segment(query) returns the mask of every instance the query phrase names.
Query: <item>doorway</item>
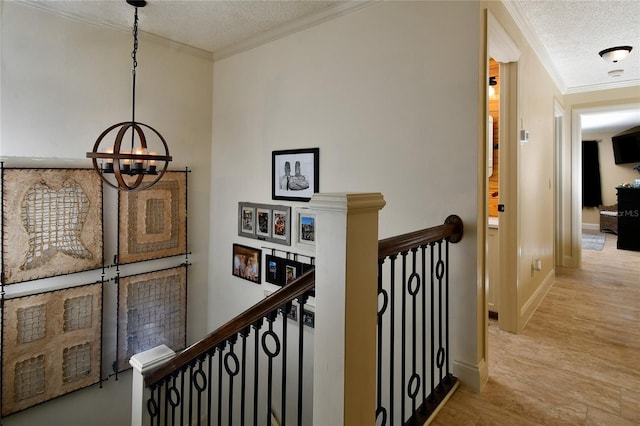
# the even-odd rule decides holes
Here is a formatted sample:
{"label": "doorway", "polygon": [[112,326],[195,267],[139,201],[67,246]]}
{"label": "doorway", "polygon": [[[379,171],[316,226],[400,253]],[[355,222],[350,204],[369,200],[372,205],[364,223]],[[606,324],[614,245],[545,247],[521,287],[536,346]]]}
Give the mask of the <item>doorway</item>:
{"label": "doorway", "polygon": [[[491,309],[498,311],[498,328],[516,333],[518,324],[517,288],[518,276],[517,263],[518,229],[518,153],[519,145],[517,141],[518,71],[519,49],[493,15],[487,11],[487,58],[488,84],[492,69],[499,78],[499,92],[496,100],[498,109],[497,114],[493,118],[495,132],[491,141],[485,138],[486,147],[492,151],[496,140],[498,147],[494,156],[498,165],[497,174],[495,167],[492,172],[495,176],[490,175],[488,169],[486,175],[487,191],[487,207],[485,211],[484,224],[486,241],[491,245],[491,252],[485,251],[485,290],[488,299],[493,292],[493,305]],[[491,99],[487,87],[487,115],[491,114]],[[491,181],[497,182],[497,191],[495,186]],[[484,310],[489,312],[489,305]],[[489,276],[493,268],[494,272]]]}
{"label": "doorway", "polygon": [[[571,145],[571,161],[559,161],[558,166],[564,176],[570,176],[569,184],[571,197],[565,195],[562,200],[562,206],[571,212],[570,217],[561,223],[560,231],[564,236],[561,247],[563,251],[562,266],[581,267],[582,253],[581,241],[583,224],[582,203],[582,146],[583,132],[601,138],[602,142],[600,149],[602,154],[601,167],[615,168],[614,178],[607,178],[603,186],[603,200],[604,204],[613,203],[613,196],[610,191],[605,197],[604,190],[609,190],[618,183],[623,182],[636,176],[630,165],[612,165],[612,149],[609,145],[611,136],[620,132],[640,125],[640,103],[626,103],[592,107],[588,106],[573,109],[572,114]],[[567,193],[566,188],[568,183],[564,183],[563,193]],[[566,219],[567,214],[563,213]]]}

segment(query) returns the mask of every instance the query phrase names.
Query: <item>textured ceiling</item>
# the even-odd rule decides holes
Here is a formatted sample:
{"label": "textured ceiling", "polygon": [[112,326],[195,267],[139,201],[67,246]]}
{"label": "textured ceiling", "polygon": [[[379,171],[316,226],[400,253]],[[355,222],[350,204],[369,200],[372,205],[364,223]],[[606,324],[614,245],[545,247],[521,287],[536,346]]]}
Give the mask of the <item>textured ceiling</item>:
{"label": "textured ceiling", "polygon": [[[535,34],[525,32],[533,46],[538,48],[540,56],[548,55],[554,69],[557,82],[564,92],[579,92],[605,88],[612,86],[628,86],[640,84],[640,0],[590,0],[584,1],[536,0],[520,0],[509,2],[508,7],[517,13],[519,8],[522,13],[521,18],[529,23],[524,27],[532,29]],[[615,65],[605,61],[597,54],[601,50],[618,45],[631,45],[633,49],[629,57]],[[607,72],[614,69],[624,69],[624,74],[619,77],[610,77]],[[530,38],[539,38],[539,43]]]}
{"label": "textured ceiling", "polygon": [[[148,33],[210,52],[215,53],[247,40],[309,16],[314,16],[352,2],[315,0],[276,1],[272,0],[251,1],[244,0],[149,0],[146,6],[139,9],[139,27],[141,32]],[[130,30],[133,23],[134,9],[123,0],[14,0],[20,2],[92,23],[97,23]]]}
{"label": "textured ceiling", "polygon": [[[640,0],[518,0],[505,2],[506,6],[564,94],[618,87],[626,87],[640,84]],[[352,8],[374,3],[378,0],[341,1],[303,0],[262,0],[258,1],[240,0],[149,0],[146,7],[139,9],[141,31],[211,52],[214,58],[221,58],[268,40],[293,29],[305,27]],[[107,25],[130,31],[133,19],[133,9],[122,0],[13,0],[85,21]],[[600,50],[617,45],[630,45],[634,47],[629,57],[614,67],[598,56]],[[625,69],[621,77],[610,77],[607,72],[615,68]]]}

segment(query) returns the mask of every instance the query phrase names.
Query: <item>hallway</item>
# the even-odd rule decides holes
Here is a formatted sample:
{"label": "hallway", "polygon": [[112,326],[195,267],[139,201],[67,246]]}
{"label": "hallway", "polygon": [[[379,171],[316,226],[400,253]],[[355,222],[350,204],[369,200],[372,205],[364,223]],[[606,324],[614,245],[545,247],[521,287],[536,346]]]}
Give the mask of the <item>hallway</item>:
{"label": "hallway", "polygon": [[640,424],[640,253],[616,249],[616,235],[607,234],[604,251],[583,250],[583,266],[581,270],[562,268],[556,270],[556,282],[522,333],[517,335],[498,330],[496,321],[489,322],[489,381],[481,393],[475,393],[464,387],[459,388],[431,424],[438,425],[594,425],[620,426]]}

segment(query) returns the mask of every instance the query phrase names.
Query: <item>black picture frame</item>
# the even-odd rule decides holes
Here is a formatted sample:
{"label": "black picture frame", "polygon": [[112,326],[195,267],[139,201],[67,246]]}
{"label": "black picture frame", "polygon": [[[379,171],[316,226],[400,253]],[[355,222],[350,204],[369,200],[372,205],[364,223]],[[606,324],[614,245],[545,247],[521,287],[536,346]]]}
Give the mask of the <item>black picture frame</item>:
{"label": "black picture frame", "polygon": [[266,282],[280,286],[283,286],[284,282],[284,266],[283,259],[276,256],[266,254],[265,259],[265,280]]}
{"label": "black picture frame", "polygon": [[310,200],[313,194],[319,192],[319,148],[309,148],[305,149],[299,149],[272,151],[272,199],[279,200],[300,201],[305,202]]}
{"label": "black picture frame", "polygon": [[283,285],[287,285],[303,274],[306,270],[305,269],[305,264],[297,261],[288,259],[284,259],[283,262],[284,266],[284,270]]}
{"label": "black picture frame", "polygon": [[315,312],[308,310],[304,309],[303,312],[302,324],[311,328],[315,328]]}
{"label": "black picture frame", "polygon": [[233,244],[232,257],[232,275],[261,285],[261,272],[262,250],[238,244]]}

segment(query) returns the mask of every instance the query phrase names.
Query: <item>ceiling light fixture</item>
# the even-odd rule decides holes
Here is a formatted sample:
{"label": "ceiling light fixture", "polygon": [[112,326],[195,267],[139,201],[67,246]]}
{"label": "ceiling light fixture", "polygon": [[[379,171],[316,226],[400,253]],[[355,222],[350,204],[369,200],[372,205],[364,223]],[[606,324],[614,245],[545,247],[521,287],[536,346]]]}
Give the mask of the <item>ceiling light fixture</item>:
{"label": "ceiling light fixture", "polygon": [[[127,3],[135,8],[133,32],[133,50],[131,54],[133,62],[132,78],[133,82],[132,95],[132,120],[113,125],[102,132],[96,141],[92,151],[86,154],[87,158],[91,158],[95,170],[106,184],[111,187],[123,191],[139,191],[149,188],[162,178],[172,158],[169,154],[168,146],[160,133],[150,126],[135,121],[135,99],[138,35],[138,7],[146,7],[146,1],[127,0]],[[164,155],[149,151],[148,140],[142,128],[150,129],[160,141],[155,144],[164,150]],[[113,145],[102,151],[100,146],[104,138],[115,129],[118,129]],[[131,147],[129,151],[122,143],[127,132],[131,132]],[[142,181],[146,175],[156,176],[151,180]],[[99,165],[97,160],[101,160]]]}
{"label": "ceiling light fixture", "polygon": [[616,63],[619,61],[623,60],[628,56],[632,49],[632,46],[616,46],[600,51],[599,54],[603,59],[609,62]]}

